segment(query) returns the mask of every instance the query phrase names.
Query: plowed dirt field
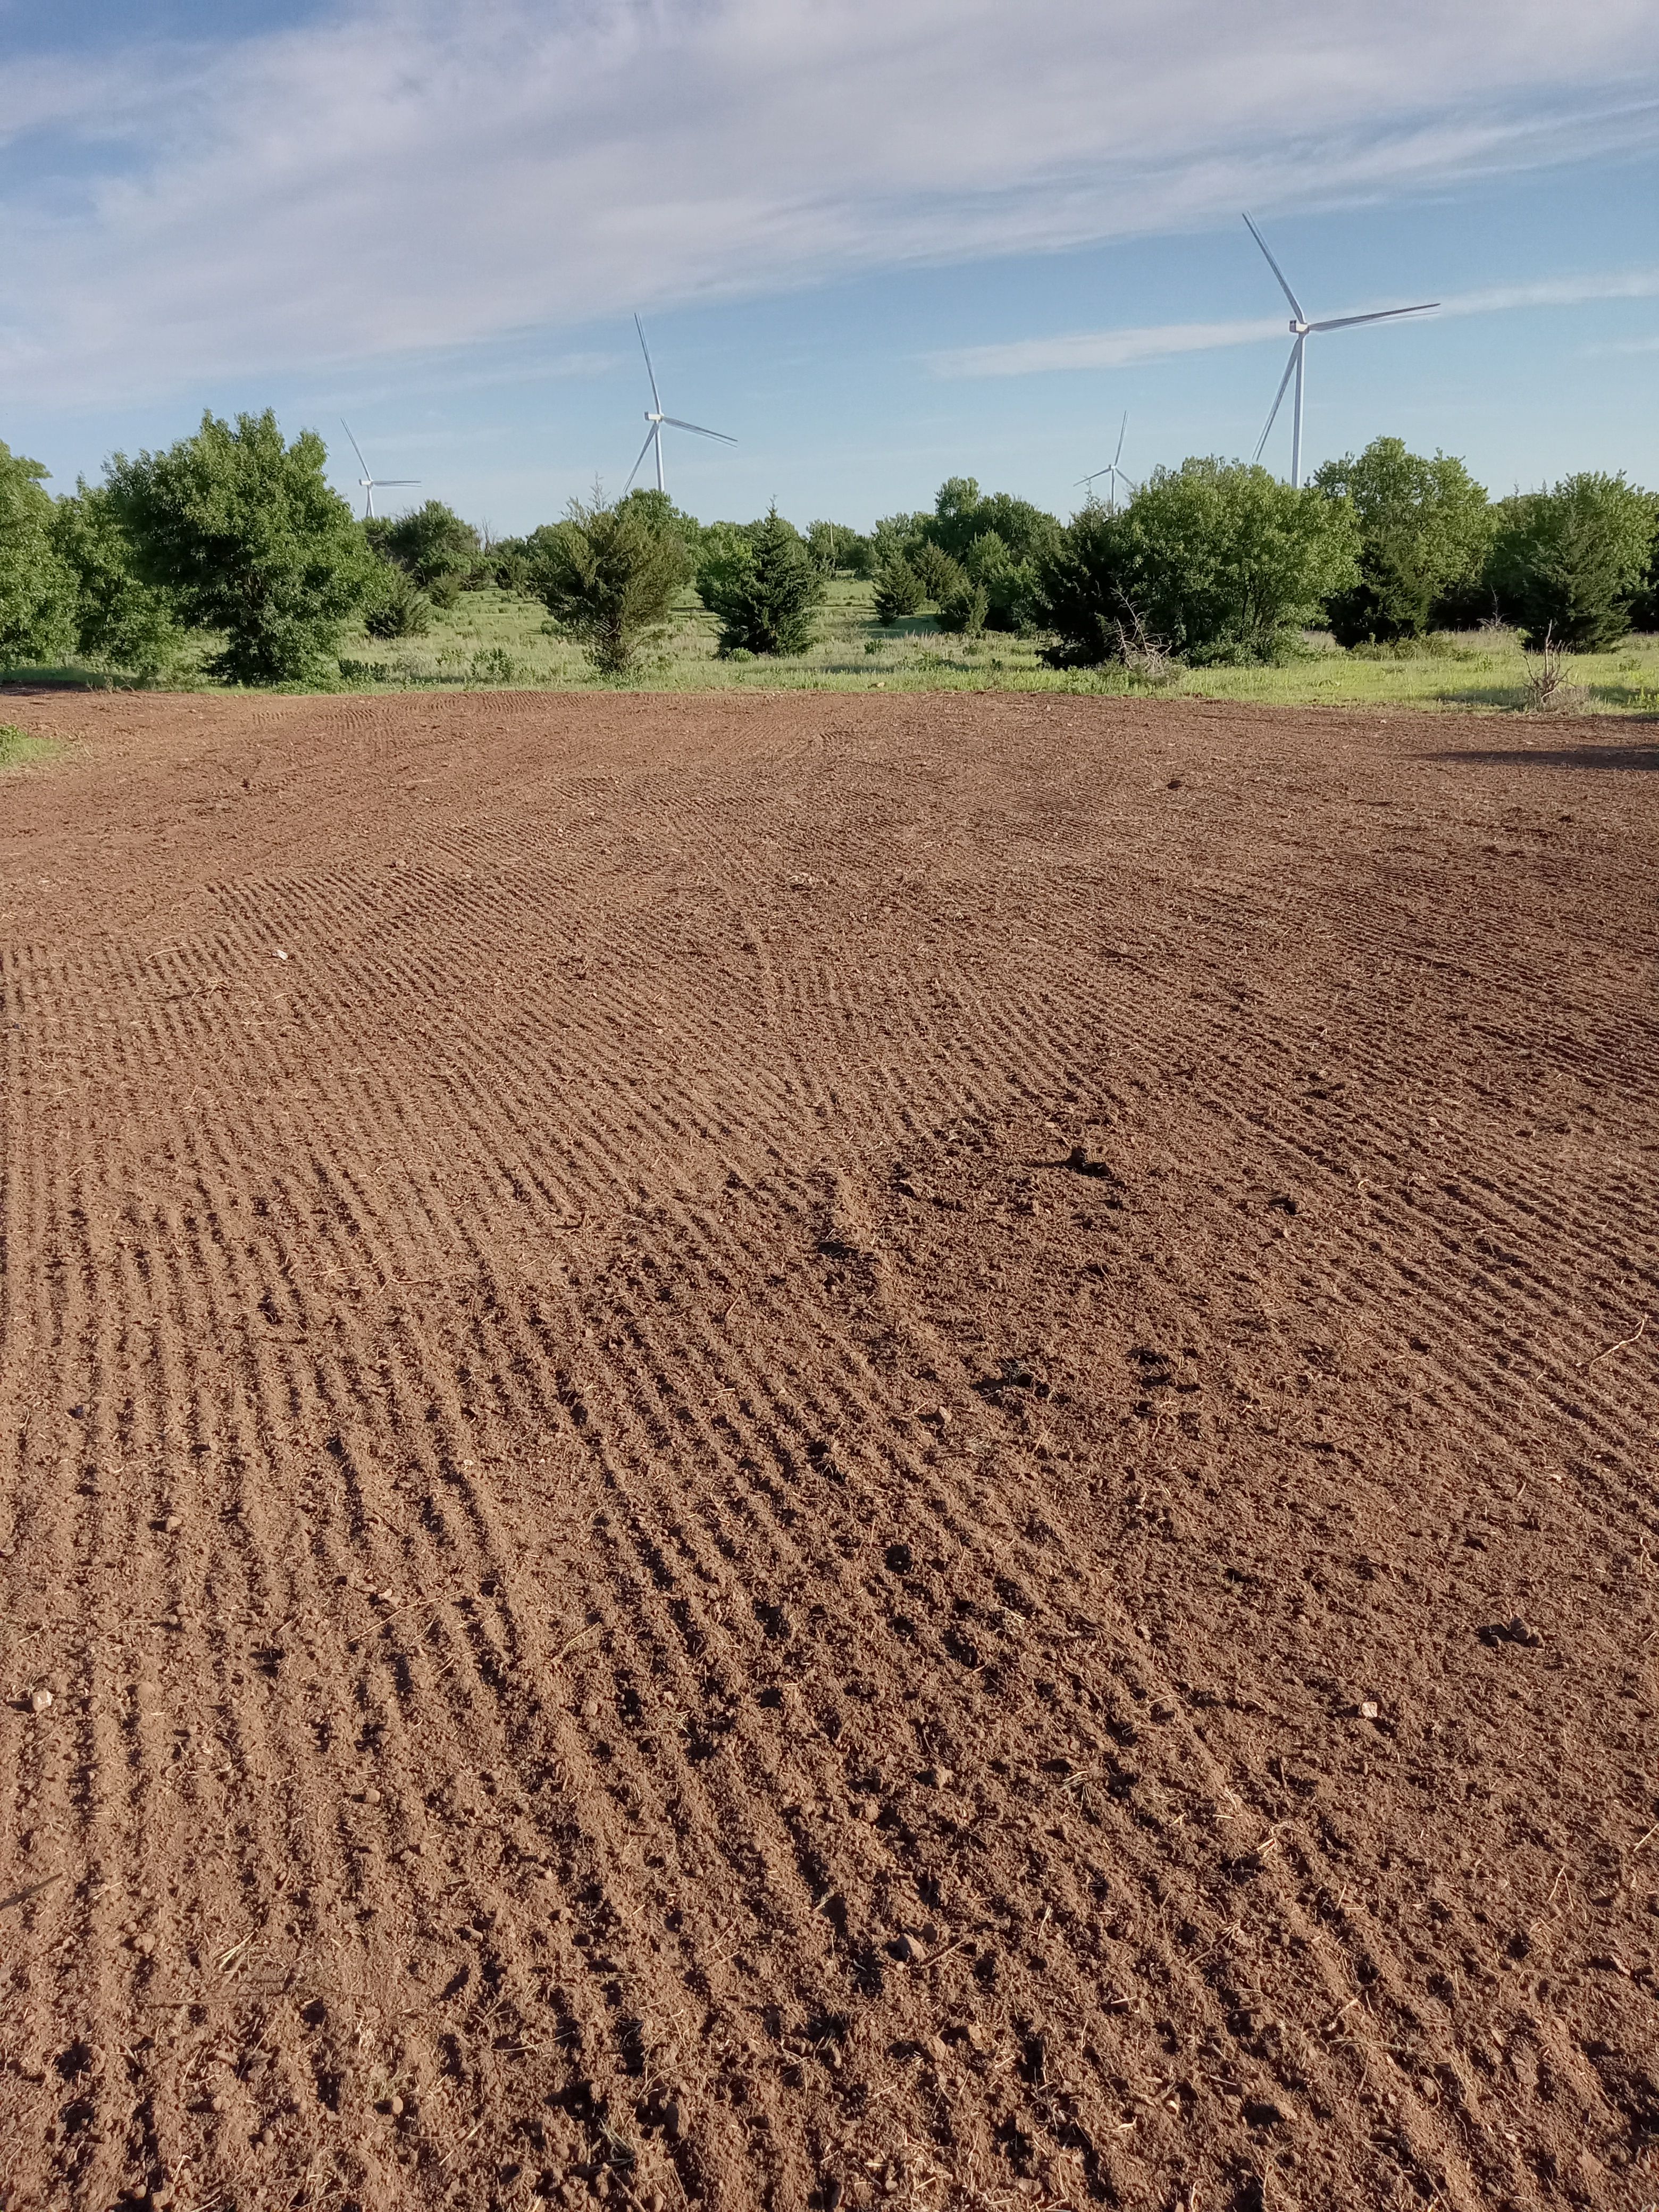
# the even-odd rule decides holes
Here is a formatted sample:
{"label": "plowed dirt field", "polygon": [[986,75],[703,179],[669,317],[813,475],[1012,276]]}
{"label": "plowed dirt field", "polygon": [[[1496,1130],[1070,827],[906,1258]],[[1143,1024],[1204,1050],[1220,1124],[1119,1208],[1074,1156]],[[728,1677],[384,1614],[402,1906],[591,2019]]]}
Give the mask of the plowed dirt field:
{"label": "plowed dirt field", "polygon": [[74,741],[58,763],[0,777],[0,2201],[21,2209],[653,2206],[1256,2209],[1646,2207],[1659,2198],[1659,1507],[1656,1501],[1656,750],[1641,730],[1020,696],[218,700],[10,696],[3,717]]}

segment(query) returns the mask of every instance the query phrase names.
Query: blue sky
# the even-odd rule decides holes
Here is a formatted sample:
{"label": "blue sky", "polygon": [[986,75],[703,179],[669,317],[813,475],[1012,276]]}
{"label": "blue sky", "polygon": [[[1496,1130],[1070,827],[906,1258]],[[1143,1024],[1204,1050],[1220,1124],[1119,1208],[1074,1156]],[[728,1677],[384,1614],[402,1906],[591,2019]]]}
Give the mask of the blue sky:
{"label": "blue sky", "polygon": [[[550,519],[598,477],[619,489],[639,446],[648,395],[630,315],[644,315],[668,410],[733,434],[735,447],[682,437],[670,446],[670,490],[705,519],[781,508],[867,525],[963,472],[1067,511],[1129,417],[1124,460],[1133,475],[1194,452],[1251,453],[1284,364],[1285,308],[1238,215],[1249,205],[1315,315],[1442,299],[1438,315],[1316,339],[1310,356],[1309,460],[1389,434],[1462,454],[1494,491],[1595,467],[1659,481],[1659,11],[1644,0],[1582,0],[1566,40],[1552,0],[391,0],[304,6],[257,0],[0,0],[0,438],[46,462],[62,489],[115,449],[164,444],[215,411],[275,405],[287,428],[319,428],[348,492],[359,473],[338,423],[349,416],[372,463],[506,532]],[[1289,468],[1285,416],[1265,458]]]}

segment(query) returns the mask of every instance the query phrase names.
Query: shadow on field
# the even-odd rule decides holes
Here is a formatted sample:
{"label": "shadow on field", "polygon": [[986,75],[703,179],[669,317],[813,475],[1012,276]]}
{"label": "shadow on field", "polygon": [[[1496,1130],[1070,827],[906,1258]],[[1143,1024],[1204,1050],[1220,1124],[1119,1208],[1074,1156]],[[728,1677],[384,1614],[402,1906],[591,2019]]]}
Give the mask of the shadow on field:
{"label": "shadow on field", "polygon": [[1621,769],[1626,771],[1659,770],[1659,744],[1626,744],[1613,743],[1548,747],[1541,745],[1504,749],[1445,750],[1419,757],[1442,763]]}

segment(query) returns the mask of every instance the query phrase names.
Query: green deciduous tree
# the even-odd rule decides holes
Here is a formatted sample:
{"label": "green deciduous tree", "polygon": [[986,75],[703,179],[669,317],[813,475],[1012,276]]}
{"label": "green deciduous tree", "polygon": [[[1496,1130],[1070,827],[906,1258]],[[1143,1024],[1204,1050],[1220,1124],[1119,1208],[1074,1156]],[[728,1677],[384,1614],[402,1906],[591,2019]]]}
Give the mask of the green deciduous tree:
{"label": "green deciduous tree", "polygon": [[1619,475],[1584,473],[1565,478],[1549,490],[1520,495],[1501,502],[1486,575],[1504,613],[1536,642],[1551,635],[1559,645],[1589,652],[1613,644],[1629,631],[1651,571],[1659,501]]}
{"label": "green deciduous tree", "polygon": [[869,572],[873,575],[891,558],[906,558],[919,541],[921,525],[929,519],[925,513],[898,513],[878,520],[866,540]]}
{"label": "green deciduous tree", "polygon": [[826,595],[824,580],[799,533],[773,507],[746,543],[738,542],[701,569],[696,587],[704,604],[720,621],[720,648],[724,653],[743,649],[758,654],[794,654],[805,651],[814,640],[816,615]]}
{"label": "green deciduous tree", "polygon": [[74,648],[74,580],[61,558],[54,538],[52,500],[41,486],[50,472],[40,464],[15,453],[0,442],[0,667],[56,660]]}
{"label": "green deciduous tree", "polygon": [[937,493],[933,515],[920,520],[919,534],[963,564],[975,540],[991,534],[996,537],[1012,564],[1034,563],[1056,544],[1061,528],[1057,518],[1030,502],[1006,493],[981,495],[977,481],[971,477],[948,478]]}
{"label": "green deciduous tree", "polygon": [[368,602],[373,580],[372,557],[357,520],[324,477],[327,450],[316,433],[304,432],[287,445],[272,410],[228,422],[205,413],[198,433],[161,453],[117,457],[109,466],[107,489],[112,509],[133,549],[136,569],[144,581],[169,593],[191,625],[223,633],[225,643],[209,667],[225,682],[265,684],[307,678],[331,663],[343,625]]}
{"label": "green deciduous tree", "polygon": [[696,518],[677,507],[666,493],[653,487],[639,487],[627,494],[619,504],[624,508],[635,510],[651,528],[659,533],[678,535],[696,564],[704,532]]}
{"label": "green deciduous tree", "polygon": [[55,501],[52,530],[58,553],[72,580],[76,651],[81,656],[154,680],[176,667],[188,646],[173,593],[144,581],[137,573],[132,547],[106,488],[89,486],[82,479],[75,495]]}
{"label": "green deciduous tree", "polygon": [[[1040,574],[1041,552],[1017,559],[999,532],[987,530],[971,540],[962,560],[968,574],[986,593],[985,626],[994,630],[1029,634],[1040,622],[1042,601]],[[1051,552],[1059,542],[1059,526],[1042,550]]]}
{"label": "green deciduous tree", "polygon": [[1082,663],[1121,656],[1128,641],[1143,639],[1194,662],[1270,660],[1280,655],[1333,594],[1351,586],[1358,577],[1358,535],[1351,508],[1310,489],[1294,490],[1262,468],[1212,458],[1188,459],[1177,470],[1156,470],[1127,507],[1115,514],[1092,504],[1077,515],[1042,567],[1047,621],[1057,635],[1056,659]]}
{"label": "green deciduous tree", "polygon": [[832,576],[845,569],[855,568],[858,550],[862,542],[858,532],[850,526],[820,519],[811,523],[805,534],[805,544],[814,562],[826,576]]}
{"label": "green deciduous tree", "polygon": [[1492,539],[1493,518],[1486,491],[1455,458],[1438,453],[1431,459],[1408,452],[1401,440],[1386,437],[1375,440],[1361,454],[1328,462],[1313,479],[1322,494],[1349,503],[1358,526],[1359,572],[1358,581],[1334,595],[1328,611],[1334,635],[1342,645],[1420,636],[1478,581]]}
{"label": "green deciduous tree", "polygon": [[606,675],[627,673],[642,647],[660,635],[674,599],[690,574],[691,560],[684,538],[677,531],[655,528],[650,510],[630,501],[606,505],[597,492],[589,504],[573,499],[563,522],[538,528],[527,541],[531,574],[556,628],[583,644],[594,667]]}

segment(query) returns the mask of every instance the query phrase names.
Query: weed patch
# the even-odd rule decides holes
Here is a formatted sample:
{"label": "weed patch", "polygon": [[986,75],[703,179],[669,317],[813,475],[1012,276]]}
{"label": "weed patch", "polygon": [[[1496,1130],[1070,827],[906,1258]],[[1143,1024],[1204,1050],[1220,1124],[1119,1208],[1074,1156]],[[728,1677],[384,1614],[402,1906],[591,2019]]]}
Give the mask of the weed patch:
{"label": "weed patch", "polygon": [[63,749],[58,741],[34,734],[12,724],[0,724],[0,770],[50,759]]}

